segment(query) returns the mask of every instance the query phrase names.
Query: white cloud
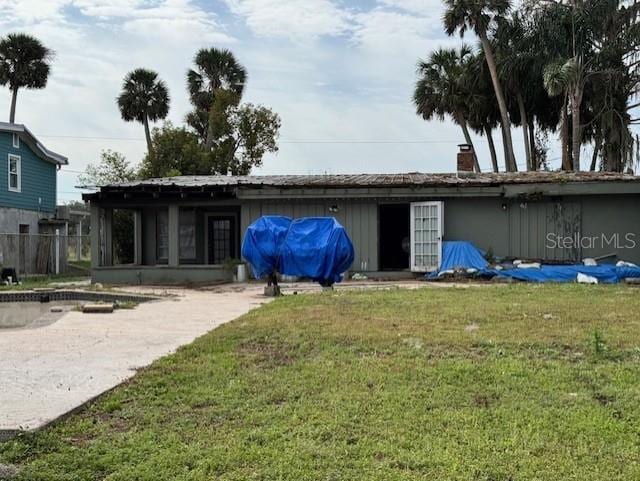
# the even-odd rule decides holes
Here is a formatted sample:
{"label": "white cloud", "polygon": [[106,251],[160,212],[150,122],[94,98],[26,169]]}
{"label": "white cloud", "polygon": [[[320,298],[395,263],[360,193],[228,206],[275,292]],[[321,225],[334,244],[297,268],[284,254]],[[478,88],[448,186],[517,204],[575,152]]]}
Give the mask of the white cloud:
{"label": "white cloud", "polygon": [[224,0],[232,12],[245,18],[247,24],[257,35],[269,37],[287,37],[297,39],[314,38],[322,36],[336,36],[348,32],[351,28],[352,14],[347,10],[339,7],[328,0],[289,0],[285,2],[278,0]]}
{"label": "white cloud", "polygon": [[435,13],[440,14],[443,10],[443,0],[380,0],[380,4],[386,6],[393,7],[423,16],[431,16]]}

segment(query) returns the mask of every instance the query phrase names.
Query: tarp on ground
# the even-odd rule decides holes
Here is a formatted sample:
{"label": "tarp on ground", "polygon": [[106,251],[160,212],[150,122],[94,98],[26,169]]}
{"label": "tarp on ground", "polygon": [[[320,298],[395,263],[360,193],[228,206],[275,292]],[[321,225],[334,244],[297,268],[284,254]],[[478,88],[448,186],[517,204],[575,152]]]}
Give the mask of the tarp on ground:
{"label": "tarp on ground", "polygon": [[516,268],[498,271],[493,271],[494,274],[504,277],[510,277],[517,280],[531,282],[555,282],[559,283],[568,282],[575,282],[579,274],[586,275],[597,279],[599,283],[618,283],[621,279],[617,271],[618,268],[614,265],[600,265],[596,266],[574,265],[543,265],[539,268]]}
{"label": "tarp on ground", "polygon": [[617,283],[626,278],[640,278],[640,267],[617,266],[612,264],[605,264],[594,266],[586,266],[581,264],[571,265],[543,265],[539,268],[515,268],[499,270],[488,268],[489,264],[483,256],[482,252],[471,243],[466,241],[444,241],[443,246],[443,254],[440,268],[434,273],[428,274],[428,278],[437,278],[439,274],[445,271],[460,269],[464,270],[471,269],[476,269],[479,276],[486,277],[493,277],[498,276],[507,277],[526,282],[576,282],[579,273],[597,279],[599,283]]}
{"label": "tarp on ground", "polygon": [[308,278],[323,283],[333,283],[342,281],[342,274],[348,270],[353,262],[355,254],[353,246],[343,226],[332,217],[302,218],[293,221],[287,217],[265,216],[257,220],[248,228],[243,242],[242,257],[249,262],[256,278],[262,278],[277,271],[281,274]]}
{"label": "tarp on ground", "polygon": [[292,222],[292,219],[282,216],[263,216],[250,225],[245,234],[241,251],[242,256],[251,266],[255,277],[259,279],[264,278],[277,270],[280,253],[283,244]]}
{"label": "tarp on ground", "polygon": [[444,241],[442,247],[442,262],[439,271],[444,271],[454,269],[472,269],[482,270],[488,267],[488,262],[483,256],[482,252],[470,242],[464,241]]}
{"label": "tarp on ground", "polygon": [[279,273],[288,275],[308,278],[320,282],[334,283],[342,281],[342,274],[348,270],[354,261],[355,253],[353,245],[344,228],[334,217],[318,217],[316,218],[303,218],[294,220],[290,227],[280,253]]}

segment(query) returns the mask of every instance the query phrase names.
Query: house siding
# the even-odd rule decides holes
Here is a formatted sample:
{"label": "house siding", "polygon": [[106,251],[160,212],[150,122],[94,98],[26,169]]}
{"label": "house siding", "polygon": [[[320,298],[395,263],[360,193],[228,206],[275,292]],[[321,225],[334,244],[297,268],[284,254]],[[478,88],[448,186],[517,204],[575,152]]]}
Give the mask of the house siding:
{"label": "house siding", "polygon": [[[36,155],[25,142],[21,140],[19,149],[13,148],[12,134],[7,132],[0,132],[0,207],[21,209],[50,214],[55,213],[56,203],[56,165],[43,160]],[[20,155],[21,159],[21,192],[13,192],[8,189],[8,154]]]}

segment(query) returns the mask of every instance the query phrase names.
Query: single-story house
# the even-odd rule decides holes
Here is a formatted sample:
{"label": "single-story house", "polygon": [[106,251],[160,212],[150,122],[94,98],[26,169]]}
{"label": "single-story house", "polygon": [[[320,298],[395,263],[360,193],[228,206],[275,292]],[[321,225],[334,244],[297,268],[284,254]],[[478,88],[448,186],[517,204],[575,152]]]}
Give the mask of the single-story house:
{"label": "single-story house", "polygon": [[[264,215],[283,215],[291,217],[332,216],[345,226],[353,242],[356,253],[352,271],[383,277],[418,275],[439,267],[442,240],[467,240],[496,257],[578,262],[586,257],[616,259],[640,263],[640,177],[628,174],[535,172],[500,174],[480,174],[460,172],[453,174],[408,174],[216,176],[158,178],[105,186],[84,198],[90,205],[92,229],[92,277],[94,281],[108,283],[170,283],[203,282],[229,278],[224,261],[239,257],[243,233],[252,222]],[[120,209],[133,211],[134,263],[127,265],[113,265],[112,221],[114,212]]]}

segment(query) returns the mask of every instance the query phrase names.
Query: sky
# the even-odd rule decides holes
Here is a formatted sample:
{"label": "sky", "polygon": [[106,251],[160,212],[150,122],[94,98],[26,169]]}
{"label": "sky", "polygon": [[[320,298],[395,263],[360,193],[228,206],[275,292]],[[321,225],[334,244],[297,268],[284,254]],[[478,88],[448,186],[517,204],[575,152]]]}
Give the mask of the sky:
{"label": "sky", "polygon": [[[34,35],[56,52],[47,89],[19,91],[16,122],[26,124],[47,147],[70,158],[58,177],[58,202],[62,203],[81,198],[77,177],[89,163],[98,163],[101,150],[110,149],[123,153],[132,164],[138,164],[146,150],[142,125],[121,120],[115,101],[126,73],[141,66],[157,71],[170,88],[171,104],[168,120],[180,126],[190,108],[186,87],[186,74],[199,48],[229,48],[249,72],[244,101],[270,107],[282,117],[278,154],[266,156],[256,174],[454,172],[457,144],[464,142],[460,129],[450,121],[425,122],[416,115],[411,100],[417,62],[439,46],[461,46],[461,39],[443,34],[441,0],[0,0],[0,34],[21,31]],[[490,161],[485,138],[474,137],[482,168],[489,171]],[[0,118],[8,118],[10,93],[0,89]],[[521,132],[514,130],[514,144],[519,162],[524,162]],[[557,149],[554,145],[550,157],[557,166]],[[500,135],[494,134],[495,141],[501,149]],[[472,35],[464,41],[476,44]]]}

